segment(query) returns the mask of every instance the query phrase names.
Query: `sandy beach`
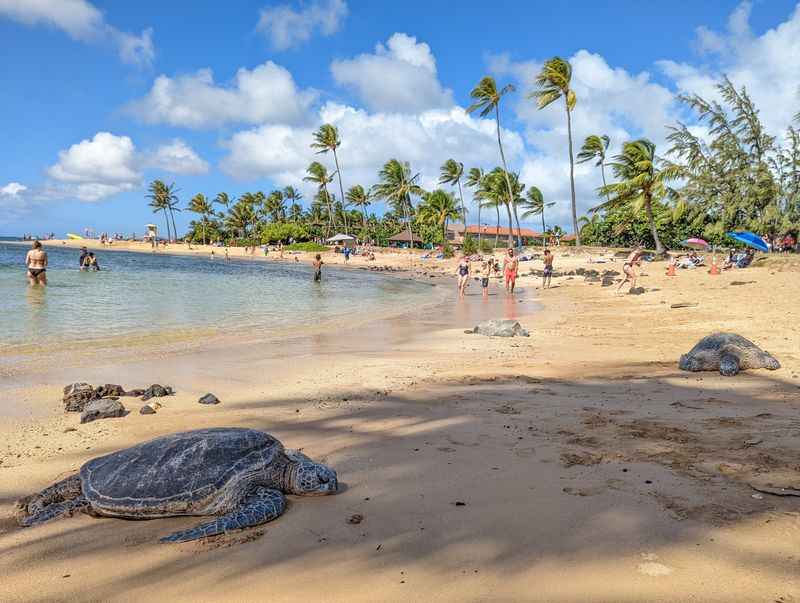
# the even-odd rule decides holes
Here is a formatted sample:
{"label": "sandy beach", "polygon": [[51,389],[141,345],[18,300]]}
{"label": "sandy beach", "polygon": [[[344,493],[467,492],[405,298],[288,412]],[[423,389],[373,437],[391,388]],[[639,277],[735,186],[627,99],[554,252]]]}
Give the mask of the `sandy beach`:
{"label": "sandy beach", "polygon": [[[541,260],[522,263],[517,295],[509,298],[496,283],[487,303],[473,281],[463,302],[456,299],[454,276],[439,286],[451,288],[440,305],[372,321],[367,326],[287,340],[279,345],[225,339],[209,348],[158,349],[152,355],[80,356],[69,362],[34,365],[0,384],[3,419],[0,429],[0,600],[347,601],[800,601],[800,498],[762,493],[751,487],[800,487],[800,348],[799,271],[797,259],[769,258],[747,269],[711,276],[703,269],[664,276],[665,263],[644,264],[643,295],[615,295],[601,273],[622,270],[606,251],[558,250],[552,290],[538,290]],[[15,500],[77,470],[86,460],[166,433],[209,426],[243,426],[261,429],[335,468],[343,485],[338,495],[314,499],[291,497],[286,515],[261,527],[179,546],[158,544],[158,537],[198,523],[198,518],[129,521],[78,516],[29,529],[19,528],[12,516]],[[156,415],[139,415],[137,399],[123,398],[130,415],[81,425],[76,414],[62,412],[61,387],[75,381],[118,383],[128,388],[167,383],[177,391]],[[679,371],[676,360],[702,337],[716,331],[732,331],[749,338],[781,360],[782,369],[744,372],[735,377]],[[531,332],[530,338],[499,339],[463,333],[480,319],[515,317]],[[454,261],[426,263],[416,259],[410,275],[438,282],[454,272]],[[407,269],[408,253],[379,253],[374,265]],[[198,396],[213,391],[223,402],[211,408],[197,404]],[[170,253],[205,253],[209,250],[172,249]]]}

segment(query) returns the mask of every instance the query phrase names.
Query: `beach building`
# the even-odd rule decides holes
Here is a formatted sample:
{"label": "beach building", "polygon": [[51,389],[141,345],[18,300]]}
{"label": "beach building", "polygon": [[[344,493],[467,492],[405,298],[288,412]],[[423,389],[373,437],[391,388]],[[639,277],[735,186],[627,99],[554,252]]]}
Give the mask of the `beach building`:
{"label": "beach building", "polygon": [[[408,230],[406,228],[388,239],[388,243],[389,247],[409,247],[411,241]],[[424,247],[424,243],[421,238],[417,233],[413,233],[413,239],[414,247],[420,248]]]}
{"label": "beach building", "polygon": [[[476,239],[480,233],[482,239],[487,239],[494,240],[496,235],[499,237],[500,241],[507,240],[509,233],[508,227],[500,227],[484,225],[468,225],[465,232]],[[463,244],[465,229],[463,224],[450,224],[447,229],[447,239],[452,245],[457,246]],[[539,232],[526,228],[521,228],[520,233],[524,245],[541,244],[543,235]],[[511,232],[516,241],[517,232],[516,227]]]}

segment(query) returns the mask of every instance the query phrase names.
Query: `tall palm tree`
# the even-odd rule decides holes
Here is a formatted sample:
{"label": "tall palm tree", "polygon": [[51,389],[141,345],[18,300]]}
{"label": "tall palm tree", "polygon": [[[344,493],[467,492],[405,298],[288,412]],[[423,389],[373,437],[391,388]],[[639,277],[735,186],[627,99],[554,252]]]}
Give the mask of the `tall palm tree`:
{"label": "tall palm tree", "polygon": [[293,204],[297,204],[303,197],[302,193],[291,186],[286,186],[283,190],[283,197],[290,206]]}
{"label": "tall palm tree", "polygon": [[[494,78],[486,75],[470,93],[475,102],[466,109],[468,114],[480,109],[480,116],[485,117],[491,113],[495,114],[497,140],[504,174],[506,178],[506,189],[510,194],[513,188],[507,174],[509,174],[502,144],[501,134],[499,104],[502,97],[506,94],[514,91],[515,87],[511,83],[505,86],[498,92]],[[513,199],[509,197],[508,202],[516,217],[516,206]],[[522,245],[521,233],[518,229],[518,241],[520,248]],[[513,241],[509,233],[509,244],[513,247]]]}
{"label": "tall palm tree", "polygon": [[[220,205],[225,208],[225,212],[230,205],[231,201],[228,193],[224,192],[219,192],[216,196],[212,202],[212,205],[216,204]],[[224,212],[220,212],[222,218],[224,216]]]}
{"label": "tall palm tree", "polygon": [[521,203],[525,209],[522,215],[526,218],[537,215],[541,215],[542,223],[542,230],[543,242],[546,230],[547,230],[544,213],[546,208],[555,205],[554,201],[545,203],[543,195],[540,189],[535,186],[530,186],[526,194],[526,200]]}
{"label": "tall palm tree", "polygon": [[[486,195],[498,209],[501,204],[506,208],[508,217],[509,231],[508,243],[509,247],[513,247],[513,220],[512,207],[523,200],[521,194],[525,186],[520,183],[517,174],[508,174],[502,168],[498,167],[485,176]],[[521,233],[519,241],[521,247]],[[511,189],[507,188],[510,184]]]}
{"label": "tall palm tree", "polygon": [[422,201],[418,208],[418,217],[422,223],[441,228],[442,242],[446,244],[447,238],[447,225],[449,220],[458,219],[459,215],[458,208],[453,195],[440,189],[422,194]]}
{"label": "tall palm tree", "polygon": [[286,209],[284,198],[284,192],[280,190],[273,190],[266,198],[264,204],[264,208],[266,212],[270,217],[273,222],[280,222],[285,219]]}
{"label": "tall palm tree", "polygon": [[150,199],[149,207],[153,208],[153,214],[160,211],[164,213],[165,221],[167,228],[167,239],[171,241],[172,237],[168,213],[168,200],[166,191],[167,187],[162,180],[155,180],[150,183],[146,197]]}
{"label": "tall palm tree", "polygon": [[382,168],[379,173],[380,182],[373,186],[371,193],[373,197],[387,201],[395,212],[403,216],[406,222],[411,248],[413,248],[414,242],[411,226],[414,210],[411,196],[421,196],[425,191],[416,183],[420,174],[412,175],[410,166],[408,162],[401,162],[396,159],[390,159]]}
{"label": "tall palm tree", "polygon": [[231,206],[225,218],[225,226],[231,230],[238,232],[241,237],[245,238],[247,234],[247,227],[252,221],[253,205],[249,203],[247,198],[240,198],[235,204]]}
{"label": "tall palm tree", "polygon": [[449,159],[444,162],[440,168],[439,184],[447,184],[456,185],[458,189],[462,215],[463,223],[465,230],[464,234],[466,237],[467,219],[467,211],[465,206],[460,182],[463,175],[464,169],[463,163],[458,162],[453,159]]}
{"label": "tall palm tree", "polygon": [[542,109],[560,98],[563,98],[567,117],[568,135],[568,144],[570,167],[571,205],[573,224],[573,229],[576,239],[576,246],[580,246],[580,234],[578,230],[575,187],[574,178],[574,166],[571,121],[571,114],[576,104],[577,100],[574,90],[570,89],[572,70],[570,63],[557,56],[546,61],[535,79],[539,89],[529,95],[536,99],[538,108]]}
{"label": "tall palm tree", "polygon": [[179,201],[177,194],[180,189],[176,189],[174,183],[165,186],[163,192],[165,199],[165,203],[172,221],[173,233],[174,240],[177,240],[177,230],[174,217],[174,212],[180,212]]}
{"label": "tall palm tree", "polygon": [[580,151],[577,155],[577,163],[584,163],[591,160],[596,160],[595,166],[600,167],[601,171],[603,186],[607,186],[604,170],[607,149],[610,143],[610,138],[606,135],[599,136],[595,135],[590,135],[585,140]]}
{"label": "tall palm tree", "polygon": [[327,206],[328,212],[328,229],[325,234],[330,237],[330,229],[335,230],[336,225],[334,221],[334,211],[331,198],[326,186],[334,179],[329,174],[327,168],[320,163],[315,161],[310,164],[306,171],[308,175],[302,180],[317,184],[319,190],[321,194],[321,198]]}
{"label": "tall palm tree", "polygon": [[[478,245],[480,249],[482,232],[481,215],[481,211],[483,203],[478,193],[480,189],[481,183],[484,177],[484,171],[480,168],[473,167],[469,171],[465,185],[474,189],[473,198],[477,202],[478,210]],[[498,226],[499,224],[499,209],[498,211]]]}
{"label": "tall palm tree", "polygon": [[187,207],[187,210],[200,215],[202,219],[203,242],[204,246],[206,243],[206,228],[208,215],[214,213],[211,204],[203,193],[197,193],[190,201]]}
{"label": "tall palm tree", "polygon": [[366,216],[366,209],[371,203],[371,197],[369,191],[365,190],[363,186],[359,185],[353,185],[346,193],[345,198],[347,202],[354,206],[359,208],[361,212],[362,224],[365,229],[367,225]]}
{"label": "tall palm tree", "polygon": [[609,197],[608,201],[591,210],[611,209],[629,204],[636,212],[644,208],[655,245],[657,254],[663,255],[665,249],[658,235],[652,207],[653,201],[662,199],[668,194],[672,195],[673,191],[666,186],[666,182],[680,178],[681,170],[679,166],[672,165],[659,169],[656,164],[655,144],[645,138],[624,143],[621,155],[615,155],[610,165],[615,176],[619,181],[600,188],[599,193]]}
{"label": "tall palm tree", "polygon": [[[337,148],[341,145],[341,142],[337,128],[330,124],[322,124],[319,128],[313,135],[314,141],[310,147],[317,149],[317,153],[326,153],[331,150],[335,159],[336,174],[338,179],[340,190],[340,197],[343,201],[345,197],[341,175],[341,171],[338,160]],[[349,234],[348,229],[348,225],[345,212],[345,218],[344,222],[345,234]]]}
{"label": "tall palm tree", "polygon": [[289,207],[289,220],[296,223],[302,220],[303,216],[303,207],[299,203],[293,202]]}

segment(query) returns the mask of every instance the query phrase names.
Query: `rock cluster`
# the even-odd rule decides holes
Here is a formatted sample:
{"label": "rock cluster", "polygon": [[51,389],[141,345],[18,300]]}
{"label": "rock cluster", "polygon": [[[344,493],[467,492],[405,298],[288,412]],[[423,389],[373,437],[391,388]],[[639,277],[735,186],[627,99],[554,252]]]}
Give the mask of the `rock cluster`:
{"label": "rock cluster", "polygon": [[132,397],[140,397],[144,401],[154,397],[161,397],[174,394],[172,387],[154,384],[146,389],[134,389],[127,391],[120,385],[112,384],[106,384],[95,387],[88,383],[78,382],[64,386],[62,399],[66,412],[83,412],[89,403],[96,401],[114,399],[125,396]]}

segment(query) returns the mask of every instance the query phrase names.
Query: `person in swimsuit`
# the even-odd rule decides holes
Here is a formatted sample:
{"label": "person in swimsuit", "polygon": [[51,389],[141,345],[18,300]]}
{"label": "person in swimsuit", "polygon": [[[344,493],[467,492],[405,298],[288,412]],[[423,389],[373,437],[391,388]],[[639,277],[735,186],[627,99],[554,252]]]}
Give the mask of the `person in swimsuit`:
{"label": "person in swimsuit", "polygon": [[503,269],[506,291],[513,294],[517,276],[519,260],[515,257],[513,248],[508,248],[506,257],[504,258]]}
{"label": "person in swimsuit", "polygon": [[459,297],[464,297],[466,287],[468,283],[470,274],[470,265],[465,255],[462,256],[457,267]]}
{"label": "person in swimsuit", "polygon": [[89,252],[84,261],[83,270],[99,271],[100,267],[96,257],[93,252]]}
{"label": "person in swimsuit", "polygon": [[488,299],[488,289],[490,277],[493,269],[493,261],[491,260],[489,261],[483,261],[481,269],[481,280],[482,294],[484,299]]}
{"label": "person in swimsuit", "polygon": [[43,251],[41,243],[37,240],[35,240],[30,251],[26,255],[27,276],[30,285],[47,285],[46,270],[48,263],[47,253]]}
{"label": "person in swimsuit", "polygon": [[627,282],[631,281],[629,292],[633,290],[636,286],[636,282],[638,277],[635,267],[641,264],[641,256],[644,254],[641,245],[637,245],[628,256],[623,266],[623,270],[625,277],[619,286],[616,292],[618,293]]}
{"label": "person in swimsuit", "polygon": [[312,266],[314,269],[314,282],[321,282],[322,268],[323,262],[320,254],[316,254],[315,258],[312,262]]}
{"label": "person in swimsuit", "polygon": [[542,288],[549,288],[551,283],[551,279],[553,270],[553,261],[554,257],[550,250],[546,248],[544,251],[544,259],[543,257],[544,264],[543,275]]}
{"label": "person in swimsuit", "polygon": [[86,257],[88,257],[88,249],[85,247],[81,247],[81,254],[79,258],[79,267],[82,271]]}

